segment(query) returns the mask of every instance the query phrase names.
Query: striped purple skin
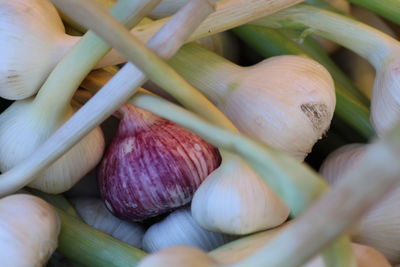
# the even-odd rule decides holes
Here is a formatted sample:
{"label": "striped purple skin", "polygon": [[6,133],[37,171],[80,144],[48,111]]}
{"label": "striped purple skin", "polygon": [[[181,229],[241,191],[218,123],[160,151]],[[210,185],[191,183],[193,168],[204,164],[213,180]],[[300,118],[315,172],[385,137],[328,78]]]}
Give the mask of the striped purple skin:
{"label": "striped purple skin", "polygon": [[124,105],[119,111],[122,116],[116,136],[110,145],[99,167],[98,175],[100,192],[107,206],[113,214],[121,218],[133,221],[140,221],[167,212],[184,205],[191,201],[193,194],[207,176],[220,165],[221,159],[218,150],[193,133],[169,121],[130,105]]}

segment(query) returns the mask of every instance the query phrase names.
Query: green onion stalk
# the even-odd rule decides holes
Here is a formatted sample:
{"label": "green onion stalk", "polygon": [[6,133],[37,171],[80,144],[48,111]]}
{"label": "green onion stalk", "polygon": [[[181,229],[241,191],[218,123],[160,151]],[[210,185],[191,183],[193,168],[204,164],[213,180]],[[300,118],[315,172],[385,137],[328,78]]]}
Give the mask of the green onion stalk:
{"label": "green onion stalk", "polygon": [[[113,45],[120,53],[133,62],[155,82],[190,109],[200,114],[214,123],[231,130],[233,134],[237,132],[230,122],[206,99],[187,83],[169,66],[139,42],[122,27],[106,14],[96,9],[94,5],[85,1],[72,1],[66,2],[56,0],[65,12],[72,16],[73,10],[78,9],[87,11],[83,17],[76,16],[75,19],[87,27],[94,30],[97,34]],[[288,202],[294,216],[302,212],[327,189],[327,185],[314,173],[293,159],[271,149],[263,150],[266,156],[258,160],[258,164],[254,164],[261,176],[275,184],[275,188],[284,193],[281,197]],[[332,259],[333,254],[339,256],[335,258],[343,265],[350,266],[354,259],[349,249],[350,245],[348,237],[343,237],[325,253],[327,259]],[[286,264],[288,257],[284,257],[283,262],[279,262],[276,266],[290,266],[293,262]],[[259,266],[263,266],[268,259],[260,256]],[[81,109],[84,110],[93,99],[103,91],[104,87]],[[254,155],[248,147],[247,154]],[[253,149],[260,149],[261,146],[255,145]],[[297,167],[293,169],[287,167],[292,165]],[[307,260],[308,255],[300,260]],[[113,78],[106,86],[116,79]],[[121,91],[123,85],[119,83]],[[120,74],[121,70],[115,77]],[[331,266],[335,265],[327,263]]]}
{"label": "green onion stalk", "polygon": [[371,107],[371,122],[378,136],[382,136],[388,132],[398,119],[400,107],[400,96],[399,98],[400,83],[398,74],[400,66],[400,43],[391,37],[371,27],[347,17],[314,7],[302,4],[274,14],[263,19],[252,22],[253,25],[266,26],[274,28],[288,28],[306,31],[323,37],[333,41],[353,51],[368,60],[374,67],[377,73],[372,92]]}
{"label": "green onion stalk", "polygon": [[349,2],[362,7],[368,9],[373,12],[378,14],[383,17],[395,23],[400,24],[400,16],[399,18],[400,10],[400,2],[396,0],[348,0]]}
{"label": "green onion stalk", "polygon": [[369,120],[369,112],[368,108],[365,104],[365,97],[361,97],[359,92],[345,75],[334,63],[318,44],[312,38],[307,38],[302,41],[302,45],[297,44],[276,30],[258,26],[245,25],[233,29],[233,32],[247,44],[263,56],[267,57],[287,54],[302,55],[317,60],[320,64],[324,65],[334,78],[336,90],[336,96],[337,100],[336,105],[335,114],[354,129],[365,139],[369,139],[375,135]]}

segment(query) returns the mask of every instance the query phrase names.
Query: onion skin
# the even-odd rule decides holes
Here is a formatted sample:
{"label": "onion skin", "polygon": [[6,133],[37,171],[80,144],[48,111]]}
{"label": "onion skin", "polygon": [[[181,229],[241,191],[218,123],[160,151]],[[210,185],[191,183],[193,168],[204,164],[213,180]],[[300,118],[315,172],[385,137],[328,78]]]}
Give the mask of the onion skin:
{"label": "onion skin", "polygon": [[169,121],[129,105],[124,105],[119,111],[122,118],[116,135],[109,147],[99,167],[98,176],[101,195],[110,211],[120,218],[136,221],[140,221],[172,210],[190,202],[195,191],[206,177],[219,166],[221,159],[218,150],[191,132]]}

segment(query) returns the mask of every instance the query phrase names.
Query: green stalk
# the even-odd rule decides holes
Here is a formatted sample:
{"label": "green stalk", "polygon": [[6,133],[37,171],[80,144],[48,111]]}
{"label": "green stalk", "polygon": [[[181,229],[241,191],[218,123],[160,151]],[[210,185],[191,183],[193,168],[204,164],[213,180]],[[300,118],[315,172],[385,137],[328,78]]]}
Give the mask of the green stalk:
{"label": "green stalk", "polygon": [[348,0],[349,2],[360,6],[370,10],[371,11],[378,14],[383,17],[395,23],[400,24],[400,16],[399,18],[400,10],[400,2],[397,0]]}
{"label": "green stalk", "polygon": [[131,266],[135,266],[146,254],[142,251],[136,248],[118,240],[84,223],[78,219],[69,215],[63,210],[56,208],[56,209],[61,220],[61,231],[59,237],[59,245],[57,250],[66,257],[71,260],[84,266],[108,267],[113,266],[120,267]]}
{"label": "green stalk", "polygon": [[[369,114],[368,107],[357,99],[354,95],[352,95],[347,91],[358,92],[358,90],[354,88],[349,80],[324,52],[320,49],[310,49],[311,48],[317,48],[317,44],[313,43],[312,40],[306,40],[302,45],[308,48],[307,51],[276,30],[263,27],[245,25],[236,28],[232,31],[240,38],[262,55],[266,57],[289,54],[300,55],[314,59],[326,67],[333,77],[335,82],[337,103],[336,105],[335,114],[348,124],[366,139],[369,139],[375,135],[369,120]],[[310,52],[312,50],[315,52]]]}
{"label": "green stalk", "polygon": [[385,64],[388,58],[394,51],[398,50],[399,45],[398,41],[376,29],[348,17],[344,16],[305,4],[302,4],[289,8],[262,19],[251,22],[252,25],[266,26],[273,28],[287,28],[299,30],[304,30],[308,33],[315,34],[333,41],[355,52],[366,59],[378,70]]}
{"label": "green stalk", "polygon": [[[75,91],[79,86],[82,81],[92,69],[99,60],[112,48],[93,33],[89,31],[53,70],[35,98],[32,107],[35,112],[46,115],[47,119],[51,115],[54,117],[64,116],[66,109],[72,98]],[[110,10],[111,14],[129,27],[136,25],[160,0],[135,1],[125,0],[121,0]]]}
{"label": "green stalk", "polygon": [[[309,168],[281,152],[245,137],[238,133],[234,133],[217,127],[205,121],[183,109],[160,98],[152,95],[139,93],[134,96],[130,101],[131,104],[147,110],[165,118],[173,121],[191,130],[212,144],[220,148],[239,154],[246,159],[265,181],[280,197],[290,208],[294,217],[298,216],[311,206],[313,202],[327,190],[327,185],[318,175]],[[335,244],[324,252],[324,255],[327,259],[328,266],[352,266],[351,263],[355,260],[349,251],[350,243],[348,237],[343,237],[333,243]],[[243,264],[237,266],[296,266],[302,262],[298,261],[294,258],[304,256],[303,261],[305,261],[315,253],[316,251],[306,255],[299,251],[296,253],[296,257],[285,257],[286,250],[282,248],[268,252],[272,254],[282,255],[277,262],[269,262],[269,259],[261,256],[256,257],[250,257],[252,260],[250,265]]]}

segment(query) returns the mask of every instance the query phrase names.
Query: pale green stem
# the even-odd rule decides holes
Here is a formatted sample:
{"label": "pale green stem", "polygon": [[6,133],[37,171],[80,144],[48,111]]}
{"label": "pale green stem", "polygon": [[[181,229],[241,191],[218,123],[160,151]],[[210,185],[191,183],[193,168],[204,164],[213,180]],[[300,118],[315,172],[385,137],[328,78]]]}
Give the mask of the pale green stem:
{"label": "pale green stem", "polygon": [[[93,33],[89,31],[65,57],[59,63],[51,73],[46,81],[40,90],[33,103],[33,110],[50,118],[50,116],[56,117],[63,115],[71,100],[74,93],[82,81],[92,69],[97,62],[110,50],[110,46]],[[122,22],[126,23],[128,27],[132,27],[138,23],[160,0],[135,1],[126,0],[122,0],[109,12]]]}
{"label": "pale green stem", "polygon": [[228,88],[226,82],[243,68],[195,43],[191,43],[182,47],[169,61],[176,71],[192,84],[194,86],[203,92],[209,99],[213,99],[215,104],[215,99],[221,99],[216,102],[223,102],[224,94]]}
{"label": "pale green stem", "polygon": [[[311,206],[313,202],[323,194],[327,188],[326,184],[315,172],[288,156],[253,140],[247,138],[240,134],[224,130],[207,122],[185,110],[158,97],[152,95],[139,93],[131,99],[130,103],[175,122],[191,130],[212,144],[226,150],[237,153],[244,157],[261,176],[290,208],[294,217],[298,216]],[[327,244],[312,247],[308,250],[297,251],[308,241],[304,238],[292,243],[293,247],[281,245],[267,250],[269,257],[259,256],[250,257],[236,266],[295,266],[306,261]],[[352,266],[354,259],[350,249],[350,240],[346,237],[342,237],[333,243],[331,247],[324,252],[324,256],[329,266]],[[287,257],[287,251],[295,251],[296,257]],[[299,234],[298,229],[290,234],[290,239]],[[331,239],[322,241],[327,242],[334,240],[335,236],[331,236]]]}
{"label": "pale green stem", "polygon": [[376,29],[348,17],[315,7],[303,4],[284,10],[262,19],[251,22],[254,25],[265,26],[275,28],[280,28],[285,27],[304,30],[304,34],[312,33],[321,36],[337,43],[355,52],[369,61],[376,69],[380,69],[387,59],[390,58],[393,51],[400,49],[400,45],[398,41]]}

